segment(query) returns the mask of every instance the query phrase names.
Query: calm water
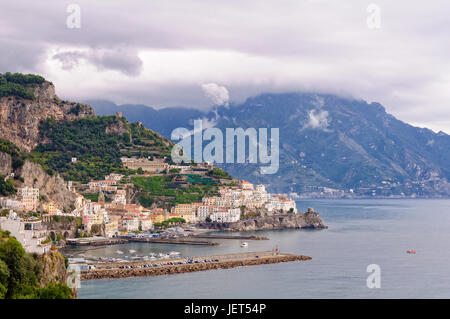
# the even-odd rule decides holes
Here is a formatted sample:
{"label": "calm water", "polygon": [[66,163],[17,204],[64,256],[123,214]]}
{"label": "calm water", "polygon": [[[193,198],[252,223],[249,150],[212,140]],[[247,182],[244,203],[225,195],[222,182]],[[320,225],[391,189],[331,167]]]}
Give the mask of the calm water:
{"label": "calm water", "polygon": [[[222,244],[217,247],[206,247],[165,245],[137,243],[109,247],[91,251],[91,255],[119,256],[114,252],[118,249],[126,252],[130,249],[136,249],[138,254],[157,252],[180,251],[183,256],[205,255],[243,251],[271,250],[277,244],[281,251],[304,254],[312,257],[312,261],[275,264],[163,276],[82,281],[79,293],[79,298],[450,298],[450,200],[321,200],[297,202],[297,207],[302,211],[314,206],[330,229],[324,230],[302,230],[260,231],[256,234],[269,237],[271,241],[249,241],[249,247],[241,249],[239,240],[218,240]],[[369,289],[366,285],[367,274],[366,269],[369,264],[378,264],[381,268],[381,289]],[[417,255],[406,254],[407,249],[417,249]]]}

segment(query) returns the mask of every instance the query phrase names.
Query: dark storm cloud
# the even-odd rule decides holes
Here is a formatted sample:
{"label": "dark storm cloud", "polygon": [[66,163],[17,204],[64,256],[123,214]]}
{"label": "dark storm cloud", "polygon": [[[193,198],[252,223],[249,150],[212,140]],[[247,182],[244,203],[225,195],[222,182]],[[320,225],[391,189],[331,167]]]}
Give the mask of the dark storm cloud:
{"label": "dark storm cloud", "polygon": [[84,60],[96,66],[99,71],[106,70],[114,70],[122,72],[124,74],[131,76],[136,76],[140,74],[142,70],[142,60],[137,55],[123,50],[118,49],[114,50],[91,50],[87,52],[75,51],[68,51],[55,54],[52,58],[61,62],[63,70],[71,70],[79,64],[80,60]]}

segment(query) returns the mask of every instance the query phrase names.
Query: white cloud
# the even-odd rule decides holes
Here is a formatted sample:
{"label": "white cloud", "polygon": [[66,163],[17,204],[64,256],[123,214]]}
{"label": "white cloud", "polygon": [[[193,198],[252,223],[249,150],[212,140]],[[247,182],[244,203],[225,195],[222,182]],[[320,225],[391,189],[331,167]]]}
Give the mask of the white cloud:
{"label": "white cloud", "polygon": [[206,84],[202,84],[201,86],[204,93],[206,97],[208,97],[213,103],[213,105],[220,106],[222,105],[227,106],[229,105],[229,93],[226,87],[218,85],[215,83],[210,83]]}
{"label": "white cloud", "polygon": [[321,130],[328,131],[329,121],[330,123],[329,115],[328,111],[326,111],[322,110],[317,112],[316,110],[310,110],[309,114],[309,119],[308,123],[304,126],[304,128],[308,128],[317,129]]}

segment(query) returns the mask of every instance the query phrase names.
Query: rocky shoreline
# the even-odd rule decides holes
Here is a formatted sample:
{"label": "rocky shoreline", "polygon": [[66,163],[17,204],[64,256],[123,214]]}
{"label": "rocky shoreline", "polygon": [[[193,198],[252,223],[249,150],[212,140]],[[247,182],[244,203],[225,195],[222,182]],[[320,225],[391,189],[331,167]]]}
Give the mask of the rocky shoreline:
{"label": "rocky shoreline", "polygon": [[246,231],[265,230],[288,229],[300,229],[304,228],[315,229],[324,229],[329,228],[324,223],[319,214],[312,209],[308,209],[308,212],[304,213],[292,213],[276,214],[269,216],[261,216],[230,223],[200,223],[197,227],[219,231]]}

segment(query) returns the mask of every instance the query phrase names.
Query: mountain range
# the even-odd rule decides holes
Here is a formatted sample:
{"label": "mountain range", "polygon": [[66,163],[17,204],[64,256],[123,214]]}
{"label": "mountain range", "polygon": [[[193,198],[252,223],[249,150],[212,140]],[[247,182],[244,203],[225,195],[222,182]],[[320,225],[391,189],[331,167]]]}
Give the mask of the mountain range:
{"label": "mountain range", "polygon": [[221,164],[223,168],[234,176],[246,179],[254,183],[265,183],[270,191],[289,193],[295,196],[314,197],[448,197],[450,193],[450,136],[443,132],[436,133],[428,129],[415,127],[399,120],[387,112],[382,105],[328,94],[302,93],[285,93],[281,94],[263,94],[249,98],[244,102],[217,107],[208,112],[179,107],[158,109],[143,105],[118,105],[106,100],[90,100],[85,103],[92,105],[97,115],[106,115],[121,111],[130,121],[137,121],[169,138],[173,130],[178,127],[192,129],[194,120],[201,119],[225,132],[225,128],[279,128],[280,158],[280,166],[278,172],[272,175],[260,174],[259,164]]}

